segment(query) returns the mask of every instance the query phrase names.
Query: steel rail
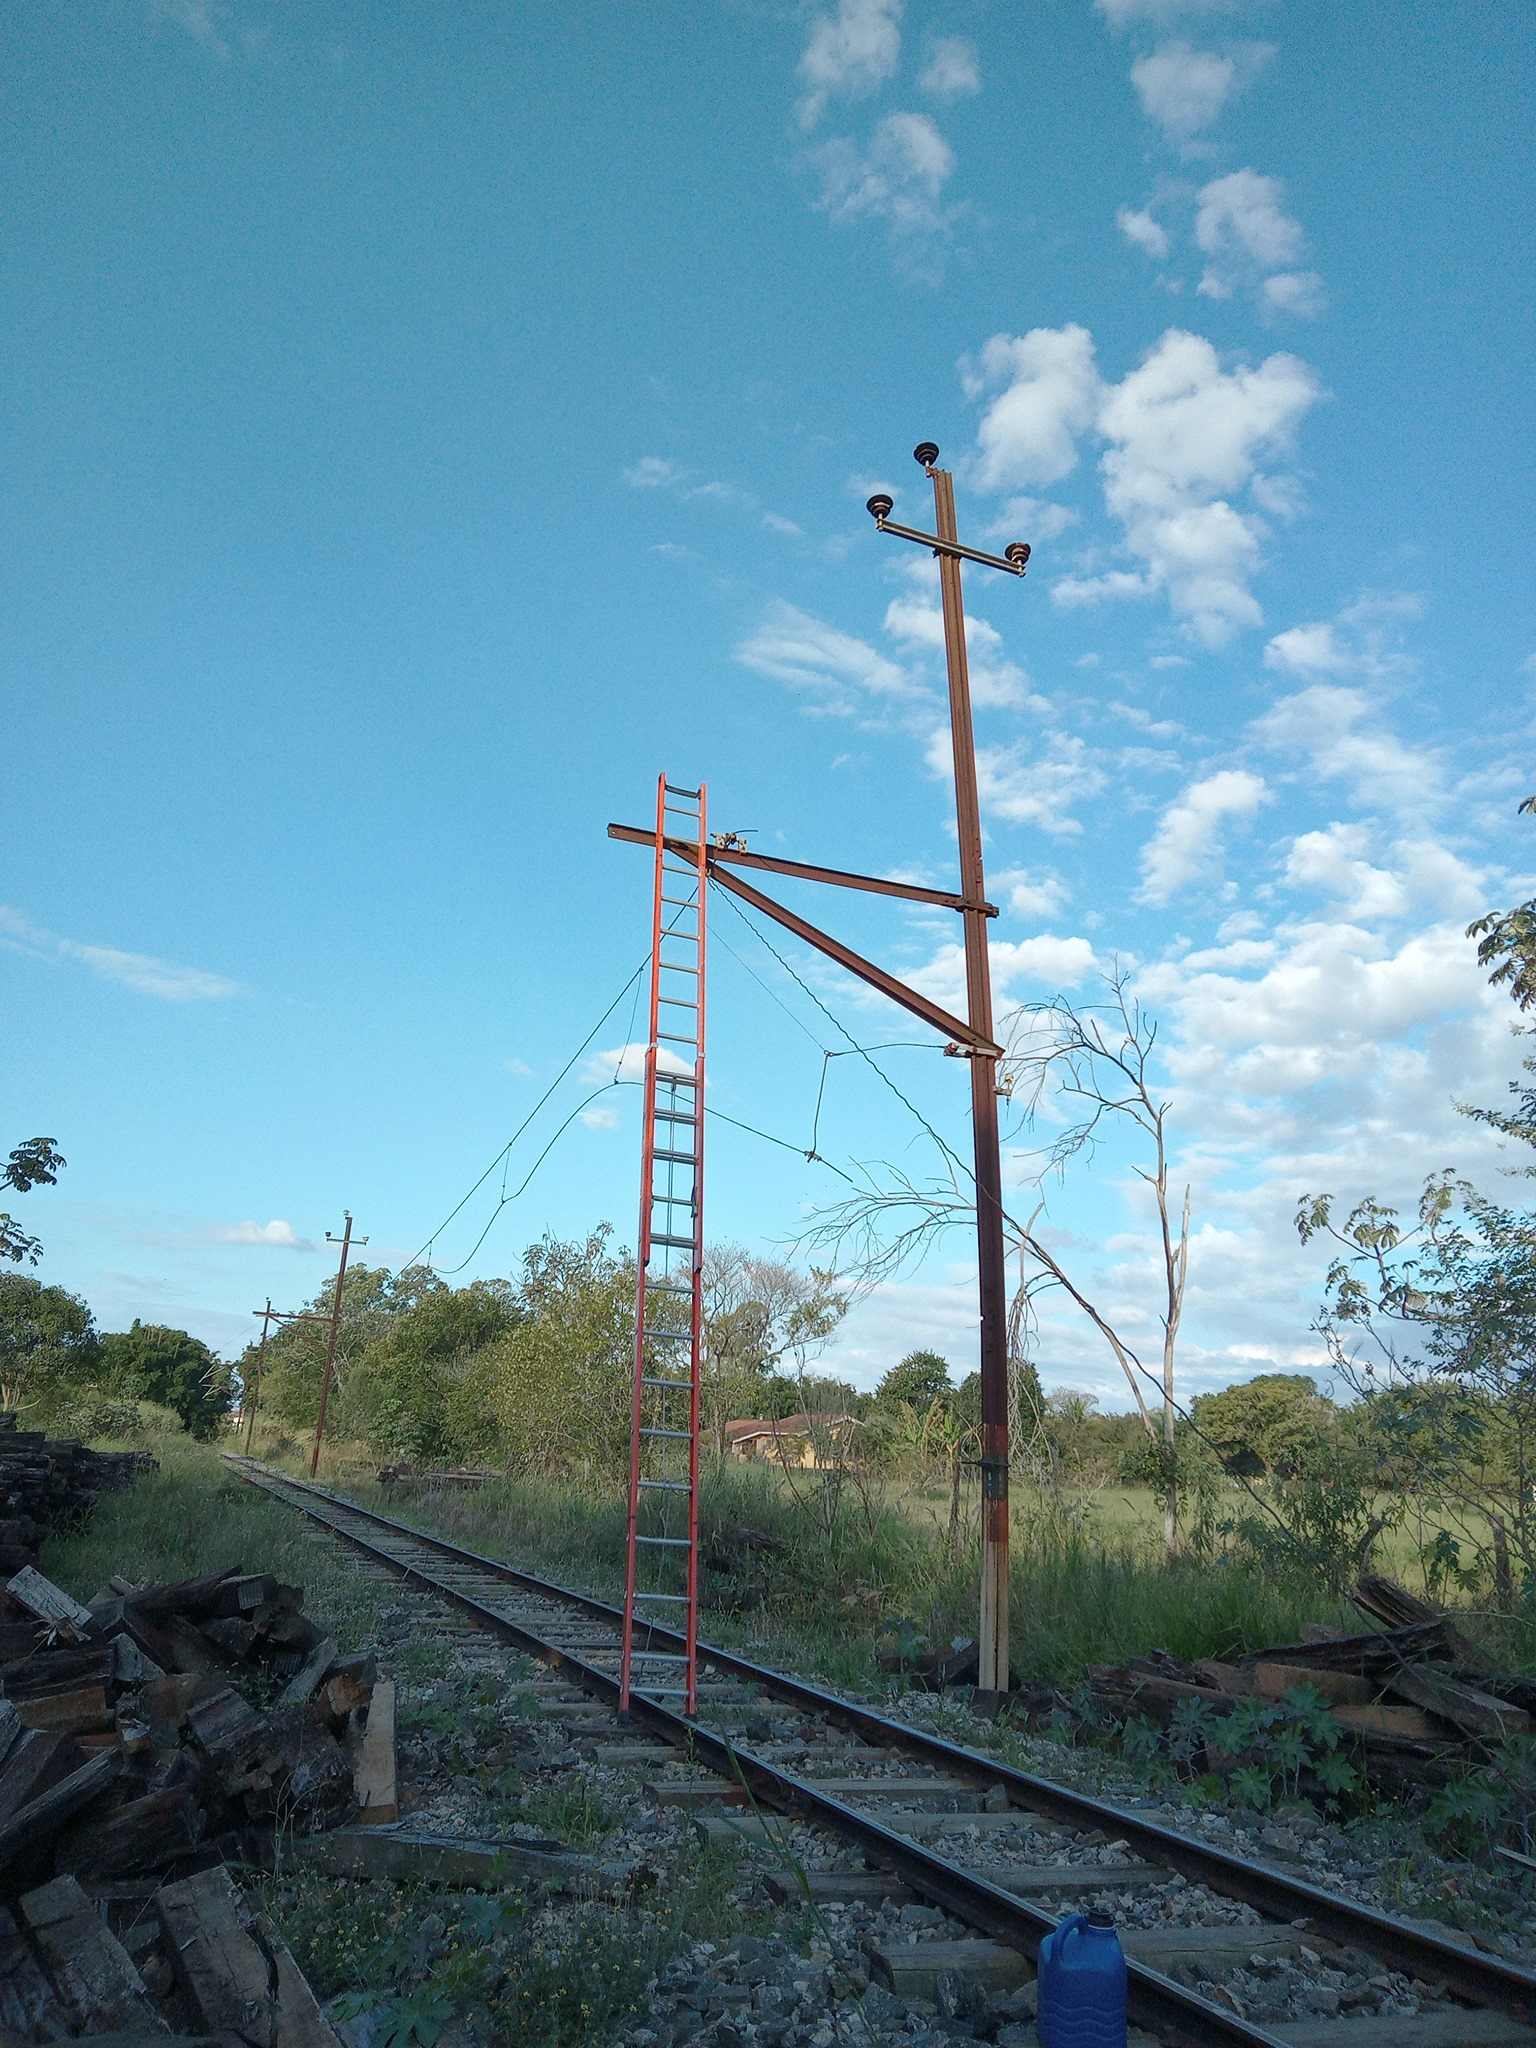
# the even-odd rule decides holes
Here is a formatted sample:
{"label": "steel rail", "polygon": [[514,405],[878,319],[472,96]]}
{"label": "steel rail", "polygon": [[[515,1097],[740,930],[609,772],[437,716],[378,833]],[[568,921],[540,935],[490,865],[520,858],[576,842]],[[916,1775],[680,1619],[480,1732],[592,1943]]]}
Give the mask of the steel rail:
{"label": "steel rail", "polygon": [[[1536,2024],[1536,1974],[1232,1854],[894,1719],[702,1641],[699,1660],[802,1710],[840,1724],[870,1742],[1005,1788],[1012,1804],[1084,1830],[1109,1825],[1148,1862],[1160,1864],[1285,1924],[1299,1922],[1343,1945],[1360,1947],[1410,1977],[1440,1976],[1467,2003],[1498,2009],[1525,2024]],[[664,1707],[635,1695],[631,1713],[764,1799],[831,1827],[896,1869],[915,1889],[1033,1956],[1039,1938],[1056,1923],[1008,1893],[933,1855],[906,1837]],[[623,1610],[400,1522],[324,1489],[226,1452],[225,1459],[239,1474],[276,1495],[302,1494],[541,1597],[562,1603],[617,1629]],[[292,1503],[334,1533],[547,1662],[576,1671],[582,1688],[617,1701],[618,1683],[609,1674],[352,1531],[300,1500]],[[1142,2007],[1147,2026],[1211,2022],[1222,2030],[1190,2033],[1197,2041],[1271,2043],[1278,2039],[1132,1962],[1133,1996],[1173,1997],[1180,2009]],[[656,1641],[683,1640],[657,1625],[650,1632]],[[1181,2003],[1195,2000],[1198,2016]]]}

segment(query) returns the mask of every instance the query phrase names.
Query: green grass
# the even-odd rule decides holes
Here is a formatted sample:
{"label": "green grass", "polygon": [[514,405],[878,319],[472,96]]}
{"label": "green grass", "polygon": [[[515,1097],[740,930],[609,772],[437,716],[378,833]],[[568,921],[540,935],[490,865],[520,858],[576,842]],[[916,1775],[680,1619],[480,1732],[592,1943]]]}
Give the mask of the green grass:
{"label": "green grass", "polygon": [[115,1574],[138,1580],[181,1580],[232,1566],[270,1573],[305,1590],[305,1610],[347,1649],[369,1641],[381,1609],[392,1603],[391,1589],[370,1583],[348,1569],[327,1540],[316,1541],[299,1519],[268,1496],[234,1478],[221,1463],[217,1450],[176,1432],[144,1443],[159,1461],[159,1469],[123,1492],[103,1496],[91,1520],[82,1528],[49,1536],[40,1555],[43,1572],[78,1598],[88,1600]]}
{"label": "green grass", "polygon": [[[760,1531],[782,1547],[772,1554],[747,1551],[745,1574],[703,1571],[706,1634],[727,1645],[750,1645],[847,1684],[870,1679],[876,1648],[897,1638],[941,1644],[974,1631],[979,1566],[975,1539],[948,1542],[948,1488],[877,1488],[865,1500],[848,1488],[837,1517],[817,1520],[818,1481],[806,1474],[789,1482],[772,1468],[730,1464],[706,1473],[700,1501],[705,1544],[742,1528]],[[1301,1577],[1282,1578],[1231,1559],[1166,1567],[1151,1494],[1111,1488],[1091,1497],[1020,1487],[1013,1509],[1012,1631],[1014,1668],[1021,1679],[1074,1684],[1089,1666],[1163,1648],[1182,1658],[1223,1657],[1298,1638],[1303,1622],[1344,1618],[1336,1600]],[[567,1481],[508,1477],[471,1492],[378,1486],[365,1462],[341,1447],[329,1476],[354,1496],[417,1525],[612,1601],[622,1589],[624,1506],[617,1494]]]}

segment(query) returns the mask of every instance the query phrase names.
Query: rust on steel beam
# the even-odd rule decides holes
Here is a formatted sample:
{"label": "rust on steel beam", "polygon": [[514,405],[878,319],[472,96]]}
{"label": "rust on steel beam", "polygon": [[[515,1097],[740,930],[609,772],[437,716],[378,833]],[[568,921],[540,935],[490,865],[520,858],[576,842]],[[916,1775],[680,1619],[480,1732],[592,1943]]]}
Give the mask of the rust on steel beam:
{"label": "rust on steel beam", "polygon": [[[973,904],[961,895],[891,880],[753,853],[744,849],[716,846],[707,849],[711,862],[727,862],[800,879],[916,901],[961,912],[971,909],[992,918],[1000,915],[997,906],[986,902]],[[606,828],[610,839],[654,846],[655,832],[612,823]],[[695,858],[696,850],[690,842],[667,837],[667,849],[685,858]]]}
{"label": "rust on steel beam", "polygon": [[932,1001],[736,876],[720,870],[711,852],[707,865],[711,879],[808,943],[973,1054],[993,1061],[1004,1056],[1002,1048]]}

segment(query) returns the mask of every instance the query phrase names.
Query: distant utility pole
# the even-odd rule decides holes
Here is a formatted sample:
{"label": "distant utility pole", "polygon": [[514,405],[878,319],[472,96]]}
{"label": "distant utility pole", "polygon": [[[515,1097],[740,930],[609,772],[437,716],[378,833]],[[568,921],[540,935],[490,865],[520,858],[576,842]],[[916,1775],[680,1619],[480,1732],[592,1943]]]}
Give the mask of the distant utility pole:
{"label": "distant utility pole", "polygon": [[[1003,1049],[994,1041],[986,923],[998,910],[986,901],[960,568],[961,558],[1022,578],[1031,550],[1022,541],[1010,544],[1002,557],[974,549],[957,538],[952,474],[937,468],[938,445],[924,441],[913,453],[933,483],[937,532],[930,534],[892,522],[893,498],[881,492],[867,502],[879,530],[930,548],[939,561],[947,662],[961,876],[959,894],[747,852],[731,834],[716,834],[709,845],[638,828],[610,824],[609,836],[703,862],[709,879],[783,926],[943,1034],[951,1050],[971,1061],[979,1275],[983,1510],[978,1689],[999,1692],[1009,1685],[1009,1492],[1007,1307],[996,1070]],[[946,907],[962,916],[967,974],[967,1017],[964,1021],[741,879],[731,868],[743,867]]]}
{"label": "distant utility pole", "polygon": [[[328,1335],[315,1439],[309,1468],[311,1479],[316,1476],[323,1441],[339,1331],[344,1283],[353,1237],[351,1212],[344,1211],[344,1230]],[[328,1230],[325,1237],[328,1242],[337,1241]],[[355,1240],[364,1245],[370,1240],[365,1236]]]}
{"label": "distant utility pole", "polygon": [[275,1313],[268,1297],[263,1311],[252,1311],[263,1317],[263,1327],[251,1383],[246,1386],[244,1399],[245,1415],[245,1455],[250,1456],[254,1426],[264,1371],[264,1358],[269,1329]]}

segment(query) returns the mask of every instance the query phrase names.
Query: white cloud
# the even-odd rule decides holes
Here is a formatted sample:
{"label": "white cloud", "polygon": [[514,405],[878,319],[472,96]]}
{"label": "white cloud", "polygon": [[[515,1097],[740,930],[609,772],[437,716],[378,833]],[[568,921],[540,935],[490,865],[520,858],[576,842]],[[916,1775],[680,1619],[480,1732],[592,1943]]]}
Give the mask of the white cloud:
{"label": "white cloud", "polygon": [[988,490],[1058,481],[1078,463],[1076,436],[1093,423],[1102,390],[1090,333],[1074,323],[1061,329],[1035,329],[1021,337],[996,334],[985,345],[975,366],[962,362],[962,376],[969,396],[1000,385],[1006,386],[989,406],[978,428],[977,482]]}
{"label": "white cloud", "polygon": [[1272,638],[1265,647],[1264,660],[1267,667],[1298,675],[1332,675],[1346,673],[1356,667],[1356,657],[1340,643],[1336,628],[1332,623],[1317,622],[1288,629]]}
{"label": "white cloud", "polygon": [[314,1241],[300,1237],[286,1220],[274,1219],[263,1226],[249,1219],[234,1226],[219,1227],[214,1234],[217,1242],[233,1245],[287,1249],[311,1253],[318,1248]]}
{"label": "white cloud", "polygon": [[1301,225],[1283,211],[1283,187],[1280,181],[1245,168],[1212,181],[1199,192],[1194,232],[1195,243],[1210,260],[1197,290],[1216,299],[1230,298],[1237,288],[1273,272],[1258,285],[1261,302],[1268,310],[1312,318],[1325,304],[1321,280],[1316,273],[1294,270],[1306,243]]}
{"label": "white cloud", "polygon": [[[978,708],[1018,708],[1030,701],[1030,679],[1022,668],[1005,657],[1001,637],[987,621],[966,613],[966,632],[972,703]],[[942,655],[945,646],[942,607],[923,598],[908,596],[895,598],[888,607],[884,622],[887,632],[910,647]]]}
{"label": "white cloud", "polygon": [[620,1120],[617,1109],[610,1105],[598,1104],[579,1112],[579,1120],[588,1128],[594,1130],[612,1130],[618,1128]]}
{"label": "white cloud", "polygon": [[802,125],[809,128],[818,121],[830,97],[865,98],[895,74],[900,57],[902,0],[841,0],[835,12],[818,16],[797,70],[809,89],[799,108]]}
{"label": "white cloud", "polygon": [[1117,211],[1116,222],[1121,231],[1130,242],[1156,260],[1162,260],[1168,255],[1169,239],[1167,231],[1148,210],[1135,211],[1123,206]]}
{"label": "white cloud", "polygon": [[535,1069],[520,1057],[514,1056],[504,1062],[504,1069],[518,1078],[530,1078],[534,1076]]}
{"label": "white cloud", "polygon": [[1260,304],[1266,309],[1300,318],[1317,318],[1327,309],[1327,297],[1321,276],[1316,271],[1297,271],[1272,275],[1264,280],[1260,293]]}
{"label": "white cloud", "polygon": [[1270,795],[1264,780],[1244,770],[1224,770],[1190,785],[1163,814],[1155,833],[1142,850],[1142,901],[1164,906],[1179,889],[1210,877],[1220,860],[1222,824],[1227,818],[1251,818]]}
{"label": "white cloud", "polygon": [[1111,444],[1101,463],[1107,509],[1124,524],[1127,546],[1145,567],[1063,579],[1053,587],[1053,600],[1067,606],[1164,592],[1192,638],[1214,647],[1263,617],[1249,586],[1258,568],[1265,529],[1257,514],[1232,505],[1231,496],[1260,481],[1258,459],[1285,450],[1296,426],[1321,394],[1311,370],[1295,356],[1276,353],[1255,368],[1241,363],[1227,371],[1205,338],[1171,328],[1120,385],[1104,385],[1095,366],[1092,336],[1079,326],[992,337],[975,364],[961,363],[963,381],[972,397],[1007,378],[1009,384],[989,405],[979,425],[975,477],[982,488],[1001,489],[1018,482],[1057,479],[1076,465],[1078,434],[1090,427]]}
{"label": "white cloud", "polygon": [[827,709],[845,713],[855,710],[859,692],[882,698],[913,698],[924,693],[908,671],[860,640],[781,600],[769,606],[757,628],[735,649],[735,658],[750,668],[796,688],[825,692]]}
{"label": "white cloud", "polygon": [[[990,939],[988,948],[994,992],[1001,995],[1018,982],[1050,989],[1079,986],[1099,965],[1092,945],[1086,938],[1041,934],[1020,942]],[[966,975],[963,945],[953,942],[944,944],[929,963],[911,976],[912,983],[922,992],[962,1015],[966,998]]]}
{"label": "white cloud", "polygon": [[1392,620],[1417,616],[1423,606],[1416,593],[1367,592],[1341,611],[1333,622],[1312,622],[1290,628],[1274,636],[1266,645],[1264,657],[1266,667],[1310,680],[1326,676],[1361,674],[1378,678],[1400,673],[1413,666],[1405,653],[1388,639]]}
{"label": "white cloud", "polygon": [[1224,370],[1209,341],[1176,328],[1165,334],[1140,366],[1109,392],[1099,412],[1099,429],[1112,444],[1102,461],[1107,509],[1124,523],[1129,549],[1144,560],[1153,586],[1166,590],[1175,614],[1184,618],[1195,639],[1219,646],[1240,626],[1260,623],[1262,614],[1247,585],[1257,568],[1263,528],[1255,515],[1239,512],[1224,494],[1238,492],[1252,479],[1260,453],[1283,448],[1320,393],[1307,365],[1289,354],[1275,354],[1257,366]]}
{"label": "white cloud", "polygon": [[1319,780],[1345,782],[1356,801],[1417,812],[1443,799],[1445,777],[1435,750],[1408,748],[1379,722],[1380,712],[1364,691],[1320,682],[1279,701],[1252,729],[1255,739],[1272,748],[1302,758]]}
{"label": "white cloud", "polygon": [[1182,39],[1163,44],[1152,54],[1136,60],[1130,74],[1146,114],[1173,144],[1187,142],[1214,121],[1235,89],[1239,70],[1233,58],[1194,48]]}
{"label": "white cloud", "polygon": [[1135,21],[1146,20],[1158,23],[1167,23],[1179,18],[1229,11],[1241,0],[1095,0],[1096,11],[1103,14],[1111,27],[1122,28]]}
{"label": "white cloud", "polygon": [[1021,495],[1009,500],[996,520],[986,530],[988,538],[1010,540],[1028,535],[1033,542],[1049,541],[1079,522],[1080,516],[1075,510],[1049,501]]}
{"label": "white cloud", "polygon": [[[616,1085],[638,1085],[643,1083],[648,1048],[646,1042],[630,1042],[624,1045],[593,1054],[584,1062],[580,1072],[580,1079],[589,1086]],[[692,1066],[666,1046],[659,1046],[657,1057],[658,1073],[688,1077],[693,1073]]]}
{"label": "white cloud", "polygon": [[919,81],[920,89],[930,96],[945,102],[980,92],[981,83],[977,53],[974,44],[966,37],[952,36],[938,39],[931,45],[927,61]]}
{"label": "white cloud", "polygon": [[670,488],[682,480],[682,471],[670,459],[647,455],[623,471],[624,480],[632,489]]}
{"label": "white cloud", "polygon": [[[1105,777],[1079,736],[1057,732],[1049,735],[1044,743],[978,748],[976,758],[978,793],[983,814],[1018,824],[1032,824],[1052,835],[1076,835],[1083,829],[1068,807],[1099,792]],[[948,781],[952,778],[952,754],[948,726],[934,729],[926,749],[927,766],[937,778]]]}
{"label": "white cloud", "polygon": [[866,146],[846,137],[830,140],[809,158],[820,179],[819,207],[837,221],[871,218],[884,221],[899,240],[908,244],[930,240],[947,226],[949,217],[941,203],[943,189],[955,170],[955,155],[932,119],[926,113],[895,112],[882,119]]}
{"label": "white cloud", "polygon": [[[1334,822],[1324,829],[1297,835],[1288,852],[1283,880],[1292,888],[1312,890],[1337,906],[1338,914],[1354,922],[1398,918],[1409,910],[1412,899],[1407,877],[1372,864],[1366,857],[1372,839],[1369,826],[1359,823]],[[1461,864],[1445,849],[1435,847],[1434,852],[1459,868]],[[1442,862],[1435,863],[1441,870],[1433,879],[1442,885],[1448,878]],[[1425,872],[1421,856],[1420,873]]]}
{"label": "white cloud", "polygon": [[151,956],[71,940],[38,927],[22,913],[0,905],[0,943],[35,958],[80,962],[100,977],[146,995],[173,1002],[223,1000],[248,994],[244,984],[197,968],[179,966]]}
{"label": "white cloud", "polygon": [[1022,917],[1054,918],[1063,909],[1070,893],[1062,877],[1054,872],[1019,868],[1001,871],[991,878],[989,886],[992,894],[1003,898],[1012,914]]}

